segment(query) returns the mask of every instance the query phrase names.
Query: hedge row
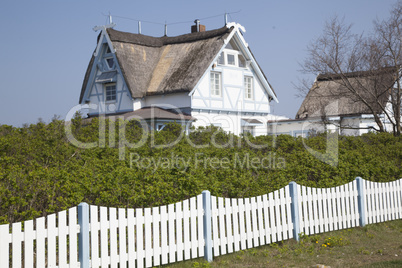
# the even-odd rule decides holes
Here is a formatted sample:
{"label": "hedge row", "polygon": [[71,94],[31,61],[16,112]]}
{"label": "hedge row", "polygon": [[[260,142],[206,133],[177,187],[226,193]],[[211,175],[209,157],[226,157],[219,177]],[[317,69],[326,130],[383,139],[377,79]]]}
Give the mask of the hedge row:
{"label": "hedge row", "polygon": [[[161,132],[146,132],[135,122],[126,123],[94,120],[84,127],[80,119],[75,119],[70,126],[72,132],[67,131],[64,121],[54,120],[48,124],[40,122],[19,128],[0,124],[0,224],[21,221],[49,214],[75,206],[82,202],[97,205],[116,207],[149,207],[172,203],[200,194],[204,190],[209,190],[214,195],[226,197],[247,197],[261,195],[283,187],[292,181],[308,186],[321,187],[331,187],[349,182],[359,175],[368,180],[383,182],[401,178],[402,140],[387,133],[363,135],[359,137],[320,135],[306,139],[282,135],[278,136],[240,137],[225,133],[214,127],[194,130],[188,135],[177,139],[182,133],[179,124],[170,124]],[[80,148],[74,145],[73,138],[81,143]],[[162,146],[175,141],[174,146]],[[335,148],[324,154],[331,145]]]}

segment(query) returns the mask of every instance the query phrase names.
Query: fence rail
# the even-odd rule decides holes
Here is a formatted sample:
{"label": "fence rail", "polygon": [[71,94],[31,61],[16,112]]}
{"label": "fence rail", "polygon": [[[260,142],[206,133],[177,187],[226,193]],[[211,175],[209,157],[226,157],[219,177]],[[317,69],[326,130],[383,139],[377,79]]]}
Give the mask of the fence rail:
{"label": "fence rail", "polygon": [[171,205],[149,208],[126,209],[92,206],[82,203],[77,207],[44,217],[20,223],[0,225],[0,267],[149,267],[202,257],[212,262],[213,257],[292,238],[299,239],[299,234],[304,233],[308,235],[402,218],[402,179],[386,183],[369,182],[357,177],[353,182],[333,188],[315,188],[302,186],[292,182],[286,187],[265,195],[248,198],[226,198],[211,196],[207,190],[195,197]]}

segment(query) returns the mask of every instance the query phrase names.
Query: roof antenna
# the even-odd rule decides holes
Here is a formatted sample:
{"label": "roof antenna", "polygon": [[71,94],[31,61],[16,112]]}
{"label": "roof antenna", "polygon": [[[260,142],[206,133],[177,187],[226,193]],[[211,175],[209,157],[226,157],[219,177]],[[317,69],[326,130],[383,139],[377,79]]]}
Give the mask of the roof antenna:
{"label": "roof antenna", "polygon": [[165,21],[165,32],[164,30],[165,36],[167,36],[167,25]]}
{"label": "roof antenna", "polygon": [[114,23],[112,21],[112,17],[110,11],[109,12],[109,16],[108,14],[109,20],[109,24],[110,24]]}
{"label": "roof antenna", "polygon": [[225,11],[224,18],[225,25],[227,25],[227,14]]}
{"label": "roof antenna", "polygon": [[141,34],[141,21],[138,21],[138,33]]}

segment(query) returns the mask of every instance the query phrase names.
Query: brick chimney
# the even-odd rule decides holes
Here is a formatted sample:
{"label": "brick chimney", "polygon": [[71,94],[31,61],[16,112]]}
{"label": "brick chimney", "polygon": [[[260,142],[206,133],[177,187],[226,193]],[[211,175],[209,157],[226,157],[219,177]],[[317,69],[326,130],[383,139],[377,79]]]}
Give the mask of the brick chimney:
{"label": "brick chimney", "polygon": [[200,32],[205,32],[206,28],[205,25],[201,25],[199,19],[197,19],[194,21],[195,25],[192,25],[191,28],[191,33]]}

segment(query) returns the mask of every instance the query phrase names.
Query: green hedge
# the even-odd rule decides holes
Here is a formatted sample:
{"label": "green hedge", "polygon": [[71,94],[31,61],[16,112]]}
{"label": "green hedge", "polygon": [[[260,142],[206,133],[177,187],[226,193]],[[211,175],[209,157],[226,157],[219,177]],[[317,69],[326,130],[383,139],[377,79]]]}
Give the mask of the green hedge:
{"label": "green hedge", "polygon": [[[123,147],[118,144],[123,132],[128,142],[134,144],[140,141],[144,132],[137,122],[105,122],[104,140],[100,145],[90,149],[77,148],[66,138],[64,121],[54,120],[50,124],[39,123],[19,128],[5,125],[0,125],[0,224],[23,221],[76,206],[81,202],[97,205],[116,207],[149,207],[172,203],[200,194],[204,190],[209,190],[214,195],[226,197],[247,197],[261,195],[283,187],[292,181],[308,186],[321,187],[330,187],[350,182],[357,176],[373,181],[384,182],[401,178],[402,140],[387,133],[375,134],[367,134],[359,137],[339,136],[338,141],[338,162],[336,166],[323,163],[306,150],[305,146],[312,147],[315,151],[326,152],[327,135],[319,135],[308,139],[296,138],[285,135],[278,136],[240,137],[225,133],[214,127],[194,130],[172,147],[160,148],[151,145],[162,145],[175,140],[182,133],[179,124],[170,124],[162,131],[146,135],[146,140],[143,146],[136,148]],[[83,142],[99,142],[99,121],[95,119],[84,127],[80,118],[72,121],[72,136]],[[256,144],[264,148],[255,148]]]}

